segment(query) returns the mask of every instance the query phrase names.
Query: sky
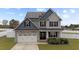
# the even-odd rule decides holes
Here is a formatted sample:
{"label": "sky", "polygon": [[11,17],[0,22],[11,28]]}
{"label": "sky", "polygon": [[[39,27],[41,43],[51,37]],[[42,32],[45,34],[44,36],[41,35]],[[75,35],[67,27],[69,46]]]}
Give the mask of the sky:
{"label": "sky", "polygon": [[[25,16],[27,13],[28,12],[46,12],[49,8],[0,8],[0,24],[2,24],[2,20],[6,20],[10,21],[12,19],[19,20],[21,23],[23,21]],[[51,8],[54,12],[55,11],[62,20],[61,23],[63,25],[77,24],[79,24],[79,8]]]}

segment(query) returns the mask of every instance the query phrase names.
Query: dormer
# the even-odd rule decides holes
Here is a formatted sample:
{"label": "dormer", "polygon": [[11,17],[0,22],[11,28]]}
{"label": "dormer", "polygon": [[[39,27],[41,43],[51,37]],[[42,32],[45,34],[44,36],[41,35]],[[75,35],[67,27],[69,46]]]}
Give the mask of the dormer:
{"label": "dormer", "polygon": [[26,20],[24,26],[30,26],[30,21],[28,20]]}

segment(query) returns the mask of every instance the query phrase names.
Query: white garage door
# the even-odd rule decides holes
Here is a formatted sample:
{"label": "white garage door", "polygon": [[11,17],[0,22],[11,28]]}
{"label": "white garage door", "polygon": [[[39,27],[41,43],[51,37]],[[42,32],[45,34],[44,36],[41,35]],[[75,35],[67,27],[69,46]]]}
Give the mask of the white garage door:
{"label": "white garage door", "polygon": [[21,35],[19,36],[18,34],[17,38],[17,42],[18,42],[25,43],[23,42],[28,43],[37,43],[37,35],[33,35],[33,33],[30,33],[30,36],[29,33],[26,35]]}

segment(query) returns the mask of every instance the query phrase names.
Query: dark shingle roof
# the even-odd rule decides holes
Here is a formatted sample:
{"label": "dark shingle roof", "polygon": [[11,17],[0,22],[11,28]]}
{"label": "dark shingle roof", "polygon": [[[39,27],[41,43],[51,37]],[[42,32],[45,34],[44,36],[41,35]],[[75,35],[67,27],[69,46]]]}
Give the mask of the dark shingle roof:
{"label": "dark shingle roof", "polygon": [[[14,30],[34,30],[32,29],[37,30],[38,28],[34,25],[36,24],[32,23],[32,21],[28,18],[27,18]],[[26,26],[25,23],[26,20],[29,20],[30,22],[30,26]]]}
{"label": "dark shingle roof", "polygon": [[27,12],[26,18],[39,18],[39,17],[44,15],[46,13],[44,12]]}
{"label": "dark shingle roof", "polygon": [[53,13],[55,12],[50,9],[40,18],[45,19],[47,18]]}
{"label": "dark shingle roof", "polygon": [[49,17],[54,11],[53,12],[50,8],[47,12],[27,12],[25,19],[26,18],[36,18],[45,19]]}
{"label": "dark shingle roof", "polygon": [[[50,9],[46,12],[27,12],[26,17],[25,15],[25,19],[16,29],[41,29],[43,28],[38,28],[32,21],[33,19],[37,19],[37,18],[41,20],[45,20],[53,13],[57,14],[55,12]],[[26,26],[25,28],[24,24],[25,20],[28,20],[31,22],[31,26],[29,27]],[[58,15],[56,16],[60,19],[58,16]],[[44,28],[42,29],[46,29],[48,28]],[[55,30],[55,29],[54,28],[54,30]]]}

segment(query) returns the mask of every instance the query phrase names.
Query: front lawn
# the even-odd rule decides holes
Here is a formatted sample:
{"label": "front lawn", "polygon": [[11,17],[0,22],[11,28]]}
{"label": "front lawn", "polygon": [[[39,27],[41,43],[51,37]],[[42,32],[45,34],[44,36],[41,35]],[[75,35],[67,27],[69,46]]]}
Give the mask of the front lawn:
{"label": "front lawn", "polygon": [[14,38],[1,37],[0,38],[0,50],[8,50],[12,48],[15,44],[15,42]]}
{"label": "front lawn", "polygon": [[69,40],[69,44],[67,45],[56,45],[44,44],[38,44],[39,49],[42,50],[79,50],[79,39],[67,39]]}

